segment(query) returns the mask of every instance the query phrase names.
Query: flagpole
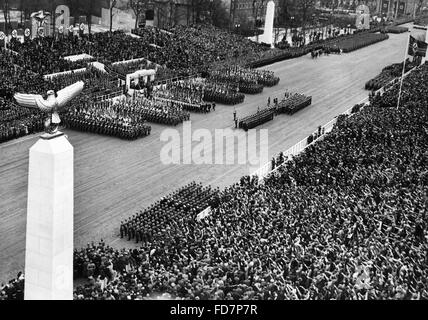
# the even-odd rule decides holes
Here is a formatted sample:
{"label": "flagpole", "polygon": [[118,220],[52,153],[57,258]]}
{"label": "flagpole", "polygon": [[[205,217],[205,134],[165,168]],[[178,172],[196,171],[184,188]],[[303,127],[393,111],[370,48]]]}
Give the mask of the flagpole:
{"label": "flagpole", "polygon": [[399,107],[401,98],[401,94],[403,81],[405,70],[405,66],[407,58],[409,48],[410,38],[410,34],[408,37],[407,45],[406,45],[404,58],[402,72],[400,83],[398,98],[397,103],[397,110]]}

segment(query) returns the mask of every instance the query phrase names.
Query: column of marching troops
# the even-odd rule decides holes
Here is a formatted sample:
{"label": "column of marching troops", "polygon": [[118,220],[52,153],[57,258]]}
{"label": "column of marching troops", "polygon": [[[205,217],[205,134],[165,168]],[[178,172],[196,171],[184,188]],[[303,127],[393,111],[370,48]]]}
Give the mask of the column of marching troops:
{"label": "column of marching troops", "polygon": [[[264,86],[256,82],[263,82],[267,85],[275,85],[279,80],[274,77],[272,72],[251,70],[233,66],[227,69],[225,73],[227,77],[222,77],[214,72],[211,76],[206,79],[181,80],[153,92],[146,91],[147,97],[142,97],[137,93],[132,97],[119,101],[108,100],[99,102],[94,97],[93,92],[97,92],[98,88],[93,88],[88,84],[110,84],[111,80],[107,77],[99,77],[97,71],[90,68],[82,74],[71,74],[70,79],[84,78],[89,95],[85,95],[74,100],[68,108],[61,114],[62,124],[72,129],[99,134],[114,136],[124,139],[132,140],[151,134],[151,127],[146,122],[159,123],[169,125],[176,125],[190,119],[190,111],[209,113],[211,110],[215,111],[216,103],[228,104],[232,105],[243,102],[245,97],[240,88],[247,86],[259,86],[262,90]],[[41,114],[36,116],[32,113],[28,118],[27,122],[22,118],[19,126],[0,126],[0,140],[4,141],[42,130],[45,115]],[[67,85],[71,80],[66,78],[57,77],[50,80],[55,87],[62,86],[63,79]],[[247,92],[256,93],[247,88]],[[91,75],[96,77],[92,80]]]}
{"label": "column of marching troops", "polygon": [[168,231],[170,225],[181,219],[196,219],[197,215],[211,204],[215,202],[218,195],[218,189],[211,189],[211,187],[203,187],[201,183],[192,182],[158,201],[154,204],[144,210],[142,210],[120,224],[120,236],[129,240],[134,240],[137,242],[151,242],[154,237],[158,237]]}
{"label": "column of marching troops", "polygon": [[234,116],[235,128],[240,128],[246,130],[251,129],[263,124],[274,119],[274,116],[280,113],[292,114],[308,106],[312,103],[312,98],[313,97],[298,93],[293,93],[286,91],[282,100],[280,102],[277,97],[273,99],[273,104],[271,104],[271,100],[269,96],[268,100],[267,107],[263,109],[258,108],[257,112],[255,113],[240,119],[237,118],[236,109],[233,115]]}

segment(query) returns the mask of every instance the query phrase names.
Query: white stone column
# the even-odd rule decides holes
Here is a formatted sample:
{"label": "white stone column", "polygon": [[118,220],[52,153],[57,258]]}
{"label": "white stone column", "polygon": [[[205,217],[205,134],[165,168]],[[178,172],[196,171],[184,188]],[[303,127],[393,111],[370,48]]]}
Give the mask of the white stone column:
{"label": "white stone column", "polygon": [[263,42],[267,44],[271,45],[272,49],[274,47],[273,34],[273,29],[275,10],[275,4],[272,0],[267,3],[266,15],[265,20],[264,32],[261,36],[259,42]]}
{"label": "white stone column", "polygon": [[59,132],[54,138],[44,135],[30,148],[29,163],[28,195],[27,212],[26,242],[25,265],[25,289],[24,294],[25,300],[71,300],[73,296],[73,188],[74,181],[73,170],[73,148],[65,136]]}

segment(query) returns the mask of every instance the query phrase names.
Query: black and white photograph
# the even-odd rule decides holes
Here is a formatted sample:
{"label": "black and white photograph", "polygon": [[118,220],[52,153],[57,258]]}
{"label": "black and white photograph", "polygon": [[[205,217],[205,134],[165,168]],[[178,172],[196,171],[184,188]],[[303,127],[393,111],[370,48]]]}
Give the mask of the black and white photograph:
{"label": "black and white photograph", "polygon": [[367,301],[428,300],[428,73],[427,52],[428,0],[0,0],[0,301],[0,307],[15,300],[80,300],[140,301],[138,309],[155,302],[158,314],[172,319],[233,317],[267,319],[268,305],[282,310],[293,301]]}

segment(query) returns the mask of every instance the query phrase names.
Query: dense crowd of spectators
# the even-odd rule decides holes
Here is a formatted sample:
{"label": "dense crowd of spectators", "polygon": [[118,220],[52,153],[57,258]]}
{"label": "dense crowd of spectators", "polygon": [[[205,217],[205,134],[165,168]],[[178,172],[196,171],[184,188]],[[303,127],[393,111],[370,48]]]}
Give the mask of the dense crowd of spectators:
{"label": "dense crowd of spectators", "polygon": [[[88,283],[77,287],[74,294],[75,299],[142,299],[164,294],[176,299],[275,299],[428,299],[428,224],[426,196],[427,184],[428,114],[426,106],[428,102],[428,64],[408,74],[404,82],[400,105],[397,109],[398,85],[382,95],[371,96],[369,104],[351,117],[341,116],[331,133],[322,140],[310,146],[300,155],[289,160],[279,159],[282,166],[260,183],[257,178],[243,177],[239,182],[210,198],[211,214],[202,220],[193,218],[204,206],[192,204],[197,188],[182,198],[181,204],[169,196],[156,204],[153,215],[140,213],[130,219],[139,227],[153,226],[155,233],[143,232],[137,237],[143,243],[139,248],[118,250],[101,243],[74,252],[76,277],[87,277]],[[1,289],[0,298],[19,299],[20,282],[16,281]],[[192,218],[184,219],[179,213],[177,219],[169,219],[168,208],[182,212],[187,210]],[[137,233],[123,226],[129,221],[122,223],[121,235],[136,239]]]}
{"label": "dense crowd of spectators", "polygon": [[0,301],[3,300],[23,300],[24,298],[24,276],[21,271],[17,275],[16,279],[10,280],[9,283],[0,285]]}
{"label": "dense crowd of spectators", "polygon": [[[365,87],[366,90],[377,90],[383,87],[394,79],[401,76],[403,72],[403,62],[399,63],[392,64],[382,69],[381,73],[374,78],[366,82]],[[412,61],[406,59],[404,67],[404,73],[405,73],[412,69],[416,66],[420,64],[421,57],[415,56]]]}
{"label": "dense crowd of spectators", "polygon": [[167,292],[172,297],[190,299],[428,299],[427,267],[427,226],[426,207],[427,163],[424,151],[427,147],[427,117],[428,65],[409,75],[403,87],[403,105],[396,109],[397,87],[381,96],[372,97],[371,104],[350,118],[341,118],[333,132],[320,142],[308,148],[303,154],[284,164],[285,160],[279,161],[282,166],[261,184],[247,177],[223,192],[211,215],[202,221],[192,220],[180,222],[159,240],[145,243],[141,248],[120,253],[102,246],[94,246],[79,253],[87,257],[90,252],[99,258],[90,260],[96,264],[105,255],[113,265],[122,262],[114,278],[101,289],[97,282],[76,288],[75,299],[139,299]]}
{"label": "dense crowd of spectators", "polygon": [[46,90],[47,86],[42,77],[33,73],[26,72],[21,66],[14,64],[14,55],[1,50],[0,55],[0,143],[27,135],[33,133],[38,132],[43,129],[43,119],[41,113],[36,110],[18,107],[13,101],[13,96],[15,92],[39,93],[39,91]]}
{"label": "dense crowd of spectators", "polygon": [[42,75],[50,74],[86,67],[88,60],[72,62],[64,59],[65,56],[80,54],[90,50],[88,42],[85,39],[77,37],[68,37],[61,40],[57,40],[53,37],[36,38],[36,39],[22,43],[13,39],[8,47],[19,54],[15,56],[15,63],[35,73]]}

